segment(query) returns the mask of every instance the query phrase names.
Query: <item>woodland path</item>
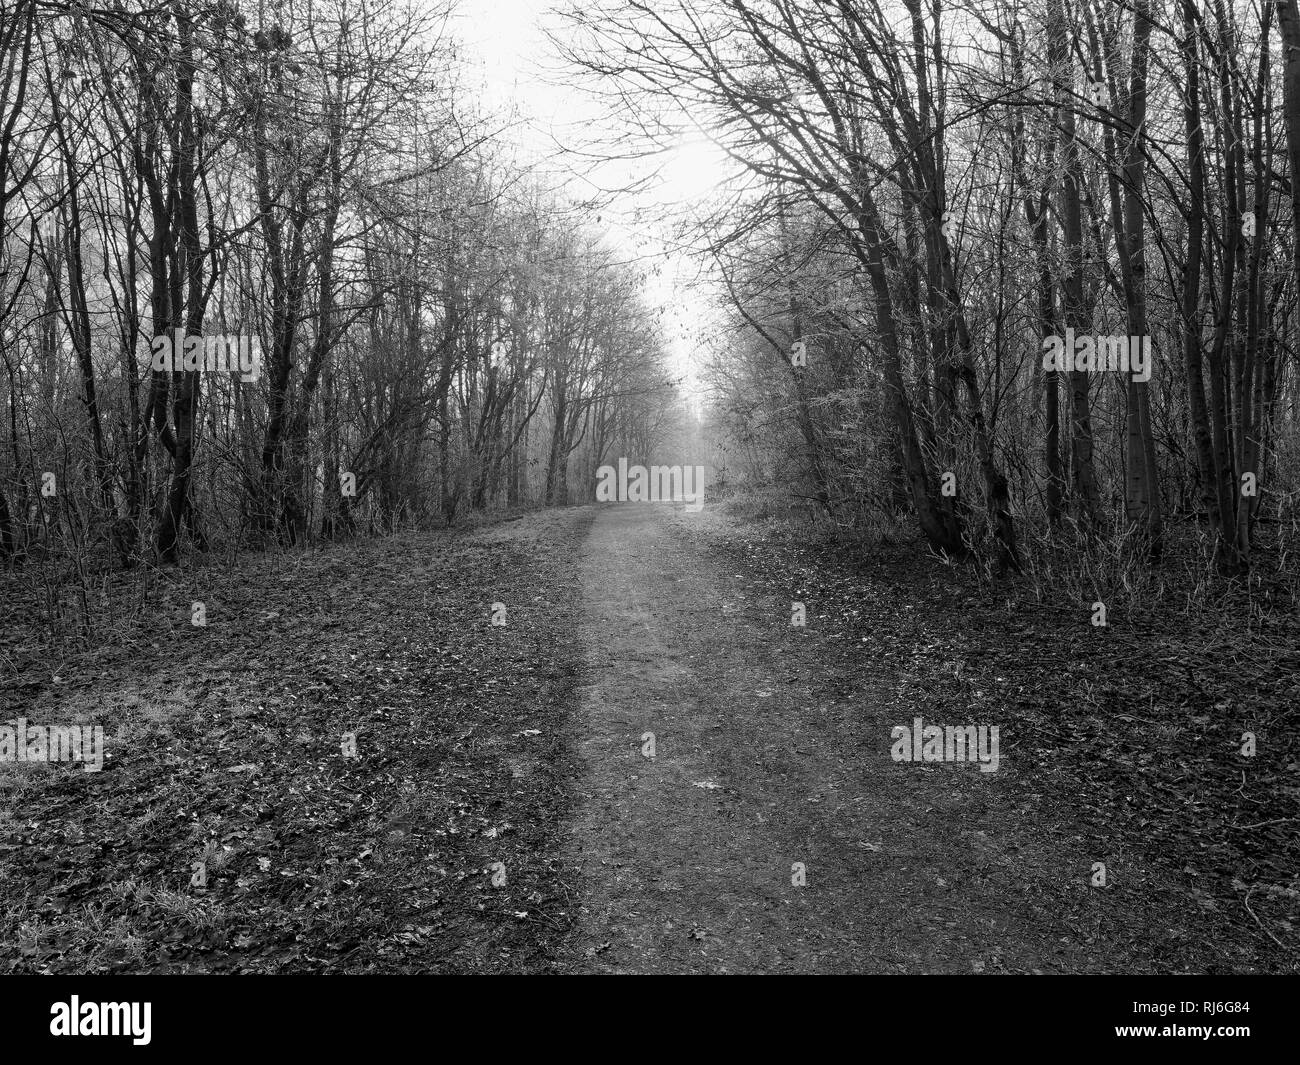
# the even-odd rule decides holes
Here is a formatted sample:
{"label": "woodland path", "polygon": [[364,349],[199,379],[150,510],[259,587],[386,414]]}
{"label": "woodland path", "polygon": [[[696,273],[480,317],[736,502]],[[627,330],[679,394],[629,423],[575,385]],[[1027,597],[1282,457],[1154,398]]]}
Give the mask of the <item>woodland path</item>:
{"label": "woodland path", "polygon": [[[707,538],[713,515],[664,504],[620,504],[602,508],[591,527],[581,568],[583,642],[587,660],[575,725],[576,748],[585,769],[570,843],[586,883],[576,946],[595,970],[621,972],[957,972],[1078,968],[1081,961],[1072,929],[1044,910],[1034,884],[1045,876],[1077,878],[1083,903],[1089,859],[1036,846],[1036,828],[1011,812],[1005,793],[1017,787],[1014,757],[987,775],[971,765],[893,763],[889,754],[891,725],[912,719],[892,677],[875,665],[865,645],[855,667],[828,667],[820,657],[814,603],[805,630],[790,626],[792,596],[779,598],[739,575],[722,573],[691,532]],[[792,885],[794,863],[804,863],[806,885]],[[655,758],[642,754],[645,733],[654,733]]]}

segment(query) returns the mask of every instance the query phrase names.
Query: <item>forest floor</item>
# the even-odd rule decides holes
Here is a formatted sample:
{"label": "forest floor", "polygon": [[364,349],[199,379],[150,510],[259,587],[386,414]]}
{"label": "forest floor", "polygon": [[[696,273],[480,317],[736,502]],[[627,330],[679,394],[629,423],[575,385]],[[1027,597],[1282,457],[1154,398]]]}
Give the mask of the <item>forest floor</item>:
{"label": "forest floor", "polygon": [[[51,649],[15,576],[0,577],[0,721],[102,724],[108,753],[100,773],[67,764],[0,763],[0,972],[1299,972],[1300,645],[1295,609],[1252,618],[1248,639],[1212,614],[1190,618],[1171,596],[1094,628],[1087,603],[1041,602],[1021,579],[981,588],[968,568],[941,566],[910,545],[860,552],[712,508],[616,504],[546,511],[478,528],[402,535],[292,555],[199,561],[152,576],[145,592],[124,578],[96,589],[88,606],[101,622],[87,645]],[[967,763],[894,762],[891,729],[922,717],[927,724],[1000,726],[998,771]],[[806,604],[806,625],[791,626],[792,602]],[[1256,754],[1240,754],[1242,732],[1256,734]],[[192,603],[203,602],[207,625],[192,625]]]}

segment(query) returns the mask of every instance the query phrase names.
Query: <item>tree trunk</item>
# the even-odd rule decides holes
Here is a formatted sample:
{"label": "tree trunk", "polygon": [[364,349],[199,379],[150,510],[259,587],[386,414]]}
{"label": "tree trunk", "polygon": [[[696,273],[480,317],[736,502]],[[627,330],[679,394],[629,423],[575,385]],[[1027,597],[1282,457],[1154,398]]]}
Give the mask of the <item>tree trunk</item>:
{"label": "tree trunk", "polygon": [[[1081,191],[1083,181],[1073,104],[1062,80],[1069,65],[1067,30],[1061,0],[1050,0],[1047,19],[1048,51],[1060,111],[1063,140],[1063,172],[1061,209],[1067,271],[1062,283],[1065,326],[1077,334],[1090,332],[1091,322],[1084,295]],[[1074,482],[1082,518],[1088,529],[1096,529],[1101,519],[1101,500],[1094,466],[1088,371],[1072,369],[1069,374],[1072,424],[1071,450]]]}

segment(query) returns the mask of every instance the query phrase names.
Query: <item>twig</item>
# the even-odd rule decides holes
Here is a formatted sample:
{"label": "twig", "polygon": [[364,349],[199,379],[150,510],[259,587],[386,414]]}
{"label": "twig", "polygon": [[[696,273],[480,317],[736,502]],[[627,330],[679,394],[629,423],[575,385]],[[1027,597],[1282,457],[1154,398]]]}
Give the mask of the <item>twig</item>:
{"label": "twig", "polygon": [[1280,947],[1286,950],[1286,946],[1270,931],[1266,928],[1254,912],[1249,906],[1249,898],[1251,893],[1255,889],[1253,885],[1248,891],[1244,901],[1245,908],[1262,930]]}
{"label": "twig", "polygon": [[1263,827],[1269,825],[1282,823],[1299,820],[1300,818],[1290,817],[1264,821],[1253,824],[1243,825],[1231,825],[1230,828],[1237,829],[1249,829]]}

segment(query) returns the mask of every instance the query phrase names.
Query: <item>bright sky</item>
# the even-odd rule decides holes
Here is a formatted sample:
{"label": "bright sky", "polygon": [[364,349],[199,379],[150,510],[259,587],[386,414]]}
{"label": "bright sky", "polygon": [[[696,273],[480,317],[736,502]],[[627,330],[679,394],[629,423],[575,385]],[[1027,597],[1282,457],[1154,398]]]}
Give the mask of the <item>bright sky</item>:
{"label": "bright sky", "polygon": [[[561,155],[561,147],[577,148],[604,135],[612,138],[619,129],[604,112],[602,102],[591,99],[578,86],[557,83],[558,58],[542,27],[556,25],[555,0],[461,0],[455,31],[486,88],[485,102],[497,112],[516,112],[520,118],[507,140],[520,145],[525,155],[548,160],[546,169],[562,177],[567,197],[578,202],[624,183],[638,163],[592,171],[592,163],[584,158]],[[686,378],[684,389],[698,393],[695,372],[702,360],[701,337],[706,339],[714,313],[705,291],[691,287],[699,270],[699,258],[674,251],[672,227],[687,205],[706,199],[725,176],[728,162],[705,138],[685,138],[671,153],[649,165],[663,167],[661,183],[639,196],[623,196],[594,212],[611,243],[630,260],[644,258],[647,268],[660,267],[647,284],[648,297],[662,308],[673,373]]]}

